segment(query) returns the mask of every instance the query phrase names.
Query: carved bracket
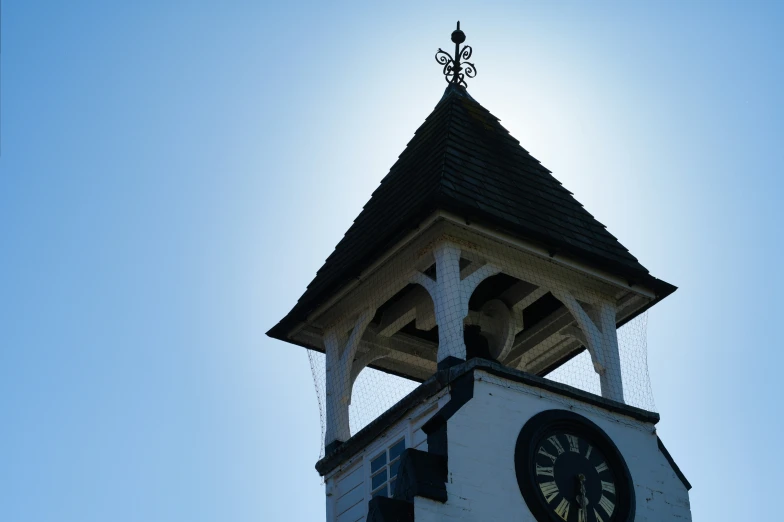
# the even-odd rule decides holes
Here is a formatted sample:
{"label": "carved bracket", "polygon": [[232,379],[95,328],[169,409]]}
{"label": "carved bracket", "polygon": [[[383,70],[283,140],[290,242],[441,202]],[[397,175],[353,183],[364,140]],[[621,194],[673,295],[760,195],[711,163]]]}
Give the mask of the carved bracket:
{"label": "carved bracket", "polygon": [[615,303],[608,300],[600,300],[588,309],[579,303],[570,292],[563,290],[552,290],[553,295],[561,301],[574,318],[579,326],[579,330],[573,327],[564,329],[561,333],[576,339],[585,345],[589,352],[595,370],[600,376],[602,396],[620,402],[624,402],[623,389],[616,326],[616,308]]}
{"label": "carved bracket", "polygon": [[[360,313],[350,333],[341,332],[334,327],[326,331],[324,337],[324,342],[326,354],[326,423],[325,446],[335,441],[343,442],[350,438],[349,415],[349,407],[353,383],[360,370],[354,371],[356,353],[361,339],[373,316],[373,310],[367,309]],[[360,359],[360,363],[368,359],[368,354],[364,354]],[[375,358],[382,356],[375,353]]]}

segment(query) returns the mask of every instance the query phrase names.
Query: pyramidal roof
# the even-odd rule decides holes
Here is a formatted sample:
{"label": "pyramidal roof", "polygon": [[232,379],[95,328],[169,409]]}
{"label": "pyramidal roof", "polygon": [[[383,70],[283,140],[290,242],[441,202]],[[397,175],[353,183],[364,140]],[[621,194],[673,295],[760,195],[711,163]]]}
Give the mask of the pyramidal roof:
{"label": "pyramidal roof", "polygon": [[652,277],[636,258],[589,213],[558,180],[520,145],[494,116],[469,95],[464,88],[451,82],[433,111],[422,124],[347,232],[290,313],[267,334],[284,340],[287,332],[402,238],[436,210],[449,211],[469,220],[546,247],[552,253],[567,255],[586,264],[649,286],[665,295],[674,290],[672,286]]}

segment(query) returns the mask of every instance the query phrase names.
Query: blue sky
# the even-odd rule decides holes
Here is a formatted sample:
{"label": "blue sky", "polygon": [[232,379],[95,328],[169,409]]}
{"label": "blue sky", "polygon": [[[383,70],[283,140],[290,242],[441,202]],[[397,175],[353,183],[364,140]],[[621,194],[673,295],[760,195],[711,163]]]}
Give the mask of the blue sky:
{"label": "blue sky", "polygon": [[321,437],[317,404],[305,351],[267,338],[263,333],[288,311],[443,92],[445,84],[432,54],[447,44],[456,19],[462,20],[479,72],[468,90],[656,275],[681,287],[649,313],[649,361],[661,436],[691,483],[694,520],[749,520],[772,515],[781,489],[780,414],[782,255],[781,166],[784,162],[784,12],[777,2],[338,2],[30,2],[3,3],[0,174],[0,520],[15,522],[324,520],[323,489],[314,468]]}

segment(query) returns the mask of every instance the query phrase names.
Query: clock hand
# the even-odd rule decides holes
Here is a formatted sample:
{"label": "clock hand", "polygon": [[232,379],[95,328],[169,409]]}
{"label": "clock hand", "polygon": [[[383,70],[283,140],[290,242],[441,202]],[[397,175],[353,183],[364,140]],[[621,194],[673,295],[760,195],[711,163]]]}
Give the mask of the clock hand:
{"label": "clock hand", "polygon": [[577,474],[577,479],[580,491],[580,495],[577,496],[577,502],[580,506],[580,510],[582,515],[579,519],[587,522],[587,510],[588,500],[585,487],[585,482],[586,478],[584,474]]}

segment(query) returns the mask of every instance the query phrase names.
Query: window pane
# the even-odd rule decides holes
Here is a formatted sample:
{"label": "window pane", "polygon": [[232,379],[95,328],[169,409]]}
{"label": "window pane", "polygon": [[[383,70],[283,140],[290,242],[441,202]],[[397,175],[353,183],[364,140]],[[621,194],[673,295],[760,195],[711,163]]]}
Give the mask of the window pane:
{"label": "window pane", "polygon": [[398,457],[405,449],[405,438],[396,443],[390,448],[389,453],[389,460],[391,461]]}
{"label": "window pane", "polygon": [[382,468],[386,463],[386,452],[384,452],[371,461],[371,473],[375,472]]}
{"label": "window pane", "polygon": [[389,471],[390,477],[394,477],[397,475],[398,469],[400,462],[399,458],[398,460],[397,460],[391,464],[390,463]]}
{"label": "window pane", "polygon": [[387,470],[385,469],[373,477],[372,478],[372,489],[376,489],[387,481]]}
{"label": "window pane", "polygon": [[379,496],[383,497],[387,497],[387,487],[385,486],[380,489],[372,494],[373,499],[374,498]]}
{"label": "window pane", "polygon": [[393,478],[389,483],[388,486],[390,494],[390,497],[394,495],[395,491],[394,490],[396,482]]}

